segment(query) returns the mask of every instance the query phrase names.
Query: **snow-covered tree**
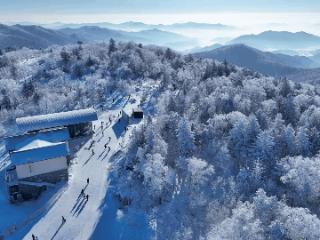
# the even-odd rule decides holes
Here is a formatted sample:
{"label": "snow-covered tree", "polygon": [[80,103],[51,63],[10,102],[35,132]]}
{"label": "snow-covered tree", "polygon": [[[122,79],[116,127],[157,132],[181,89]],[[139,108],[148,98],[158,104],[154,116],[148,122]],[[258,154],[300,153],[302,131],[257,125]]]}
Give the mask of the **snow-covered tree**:
{"label": "snow-covered tree", "polygon": [[191,127],[188,121],[184,118],[181,118],[179,122],[177,132],[177,138],[180,151],[183,156],[188,156],[193,153],[194,149],[195,149],[194,142],[194,135],[191,129]]}
{"label": "snow-covered tree", "polygon": [[300,127],[298,130],[297,134],[296,139],[297,152],[303,156],[309,156],[311,152],[311,145],[309,136],[308,131],[305,127]]}

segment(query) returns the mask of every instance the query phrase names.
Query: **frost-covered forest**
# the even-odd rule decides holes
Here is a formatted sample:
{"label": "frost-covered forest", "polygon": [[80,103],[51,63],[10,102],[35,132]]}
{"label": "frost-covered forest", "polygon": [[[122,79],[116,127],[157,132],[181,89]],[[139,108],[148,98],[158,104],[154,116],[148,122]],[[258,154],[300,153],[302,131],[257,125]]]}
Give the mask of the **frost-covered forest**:
{"label": "frost-covered forest", "polygon": [[136,129],[131,142],[128,147],[126,157],[119,160],[111,173],[119,179],[115,190],[128,206],[143,209],[148,215],[150,225],[154,230],[157,239],[320,239],[319,201],[320,197],[320,162],[318,156],[320,148],[320,91],[316,86],[293,83],[286,79],[274,79],[228,64],[178,54],[169,49],[144,46],[132,43],[117,43],[111,40],[109,44],[81,44],[49,48],[45,50],[31,50],[25,49],[4,53],[0,57],[0,100],[1,104],[0,117],[2,125],[0,132],[4,133],[18,116],[69,110],[91,106],[98,108],[115,91],[130,93],[144,84],[157,85],[157,92],[145,92],[143,107],[147,114],[143,127]]}

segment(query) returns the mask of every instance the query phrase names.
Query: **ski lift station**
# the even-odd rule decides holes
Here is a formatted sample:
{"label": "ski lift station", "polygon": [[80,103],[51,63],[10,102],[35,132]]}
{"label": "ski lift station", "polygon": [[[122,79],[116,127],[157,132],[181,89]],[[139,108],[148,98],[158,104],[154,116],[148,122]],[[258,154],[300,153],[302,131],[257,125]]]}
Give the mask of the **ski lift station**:
{"label": "ski lift station", "polygon": [[11,164],[7,169],[5,179],[8,187],[9,197],[11,202],[36,198],[46,187],[64,179],[68,179],[68,168],[71,155],[70,148],[70,144],[73,140],[92,135],[93,131],[92,126],[92,122],[98,119],[95,109],[83,109],[73,111],[19,118],[16,119],[16,124],[21,134],[14,136],[7,137],[5,140],[6,144],[6,148],[9,153]]}
{"label": "ski lift station", "polygon": [[142,119],[144,114],[143,113],[142,109],[138,108],[134,108],[136,109],[133,109],[132,114],[133,118],[140,119]]}

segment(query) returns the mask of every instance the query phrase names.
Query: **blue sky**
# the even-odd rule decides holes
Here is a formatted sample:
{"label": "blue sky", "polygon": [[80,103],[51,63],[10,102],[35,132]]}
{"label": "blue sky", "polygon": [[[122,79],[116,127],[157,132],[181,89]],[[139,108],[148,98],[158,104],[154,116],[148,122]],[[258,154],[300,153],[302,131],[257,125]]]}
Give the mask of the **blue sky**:
{"label": "blue sky", "polygon": [[[189,21],[215,23],[220,23],[237,26],[247,31],[250,27],[253,32],[261,31],[261,29],[271,29],[297,31],[303,30],[315,33],[320,34],[320,0],[0,0],[0,23],[5,23],[9,24],[18,23],[26,23],[43,24],[57,22],[73,23],[112,22],[117,23],[127,21],[140,21],[148,23],[160,23],[167,24],[175,22],[185,22]],[[252,29],[254,24],[255,29]]]}
{"label": "blue sky", "polygon": [[320,11],[320,0],[226,0],[143,0],[0,0],[1,7],[0,9],[0,13],[8,14],[9,13],[14,14],[20,12],[26,12],[36,14],[46,12],[50,13],[54,12],[73,13],[143,13],[147,12],[152,13],[185,12],[201,12],[224,11],[257,11],[264,12],[268,11],[287,12],[293,11],[297,12]]}

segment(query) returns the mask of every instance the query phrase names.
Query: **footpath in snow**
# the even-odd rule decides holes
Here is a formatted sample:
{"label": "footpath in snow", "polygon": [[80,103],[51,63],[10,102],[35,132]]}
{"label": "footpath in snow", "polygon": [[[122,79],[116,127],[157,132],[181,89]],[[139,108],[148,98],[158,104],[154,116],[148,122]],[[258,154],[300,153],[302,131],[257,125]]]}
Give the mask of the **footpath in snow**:
{"label": "footpath in snow", "polygon": [[[127,123],[123,118],[119,121],[121,108],[109,111],[100,116],[98,121],[94,122],[96,134],[78,151],[77,156],[73,161],[69,171],[70,177],[66,186],[60,190],[61,192],[59,197],[54,204],[48,211],[30,230],[23,238],[27,240],[32,239],[32,233],[39,239],[89,239],[95,229],[103,212],[102,206],[105,200],[108,187],[108,170],[110,166],[109,159],[122,148],[121,142],[126,140],[133,126],[131,126],[126,130]],[[134,101],[128,101],[123,109],[129,113],[139,104],[139,98]],[[82,189],[84,189],[84,195],[80,195]],[[103,127],[103,131],[101,128],[101,122],[104,122]],[[109,124],[109,119],[113,119],[111,124]],[[62,216],[66,219],[63,221]],[[86,182],[89,178],[89,183]]]}

